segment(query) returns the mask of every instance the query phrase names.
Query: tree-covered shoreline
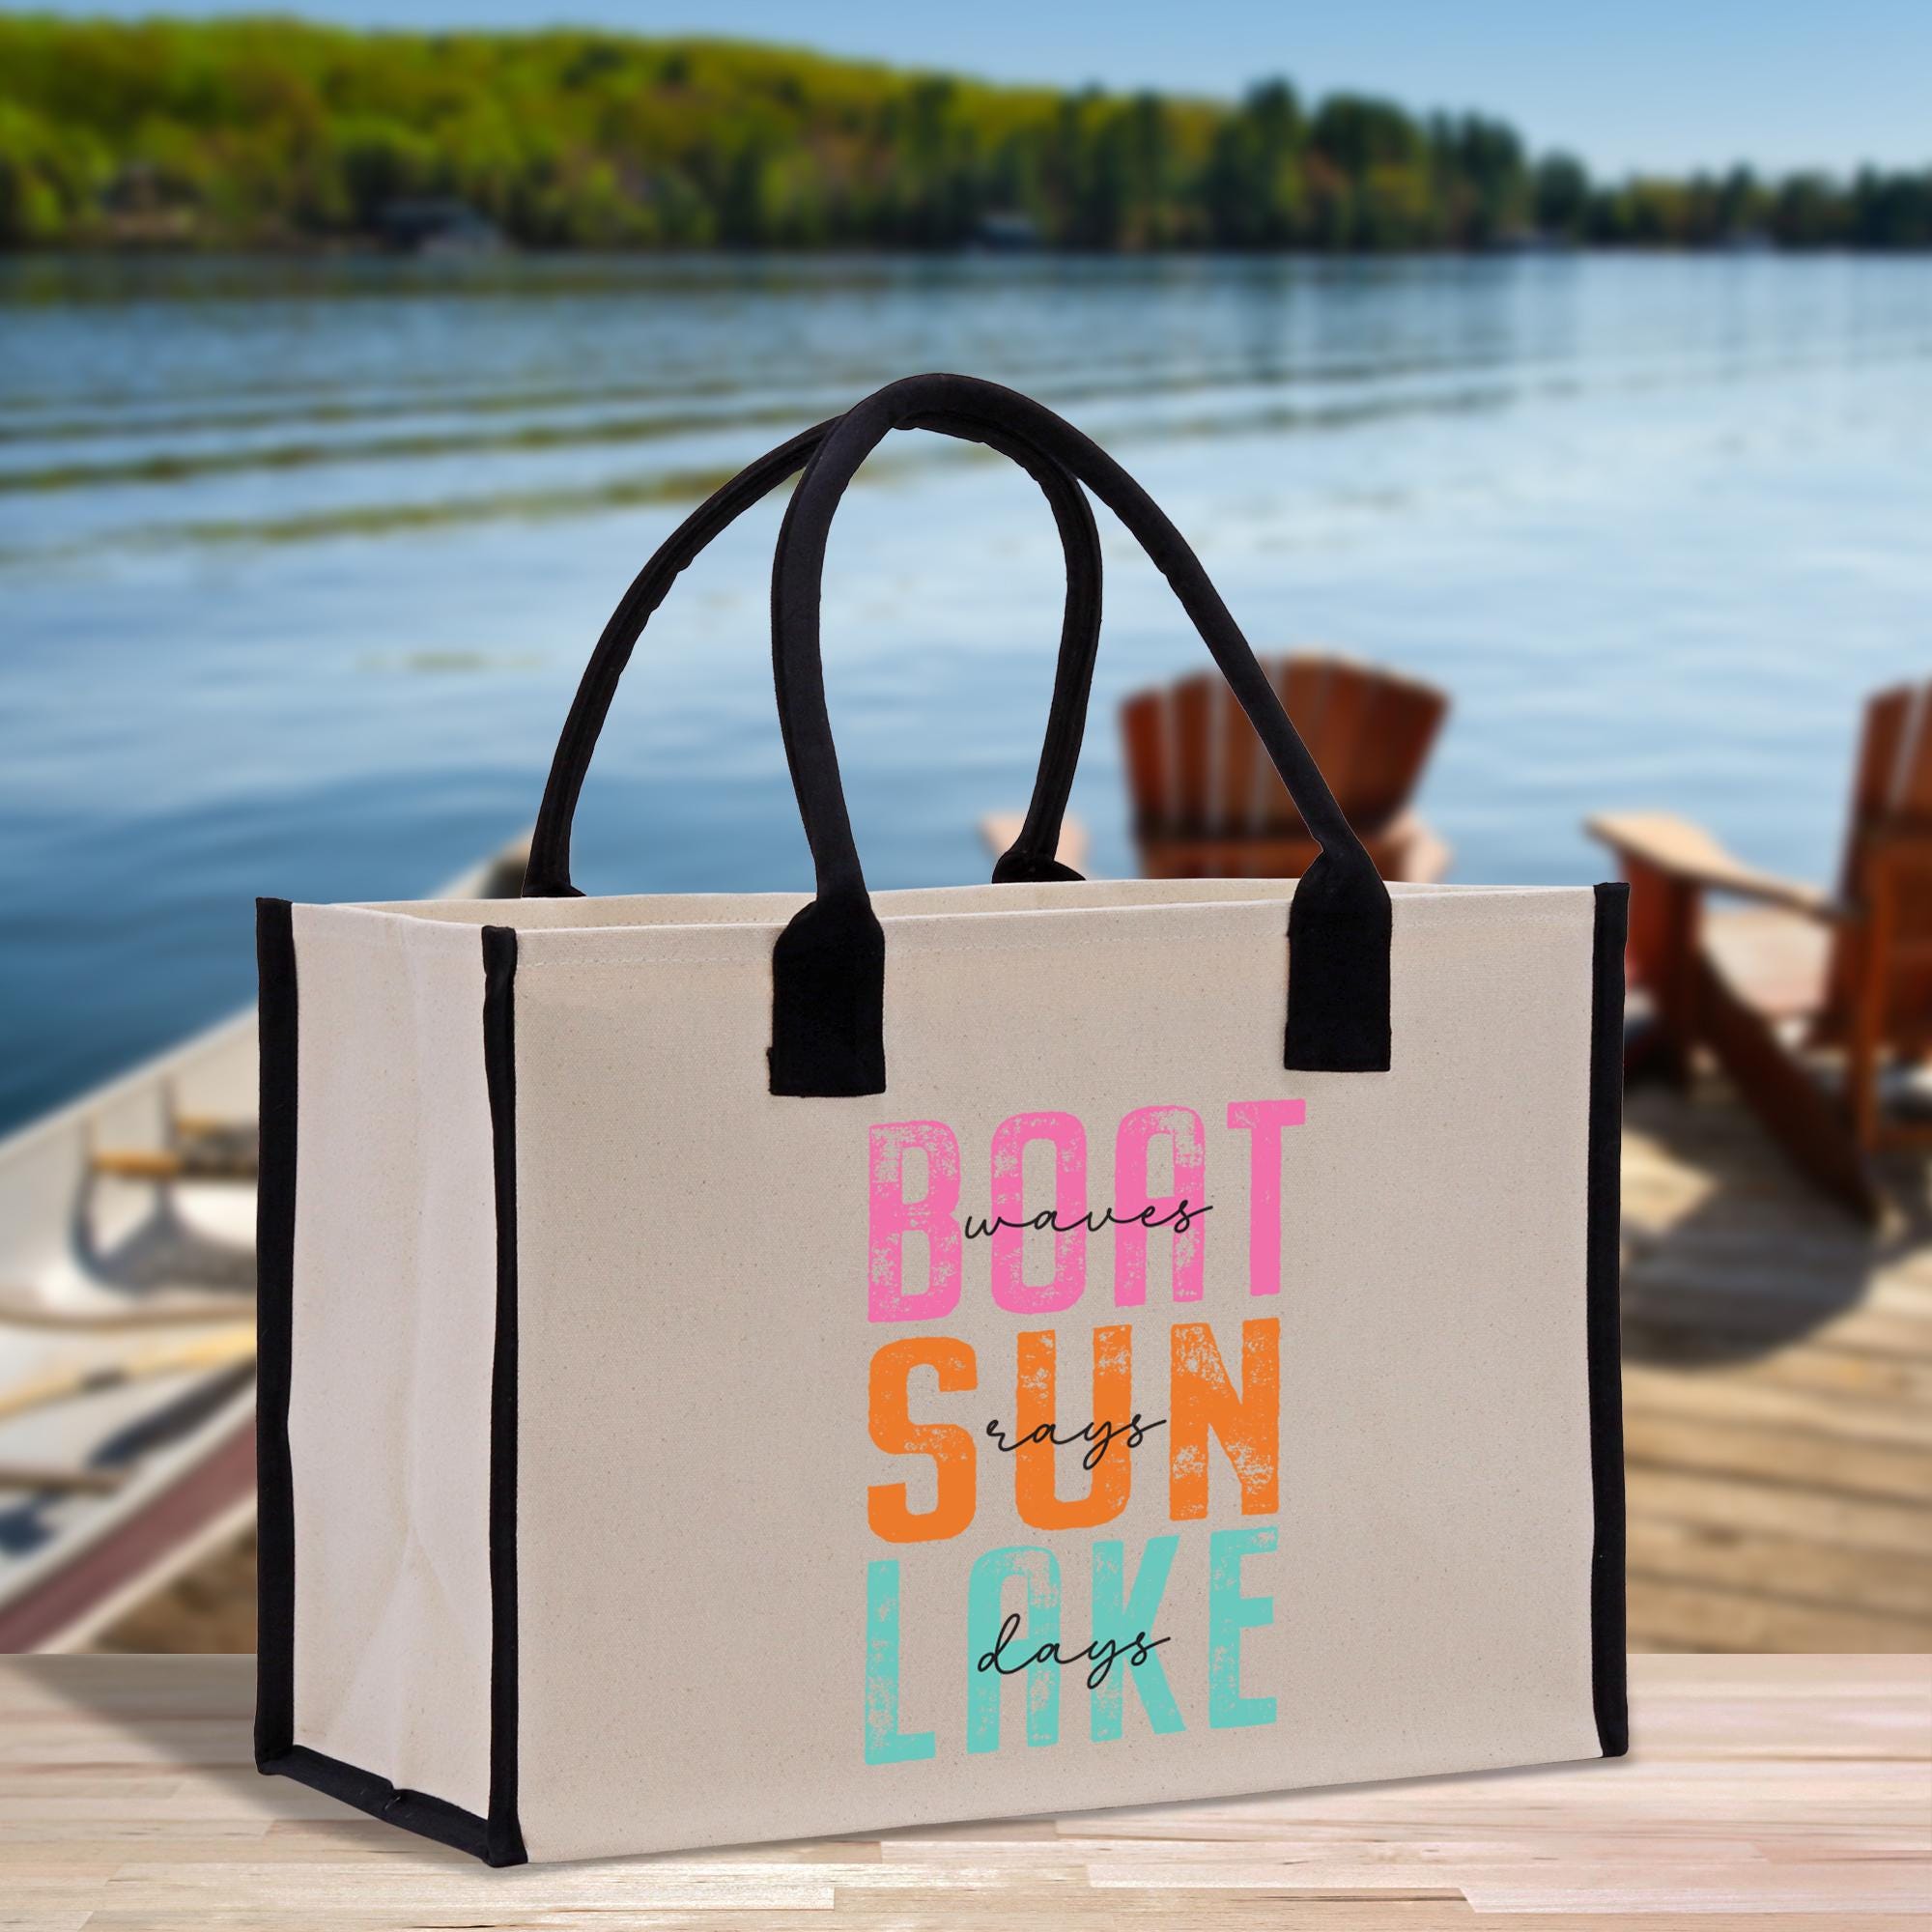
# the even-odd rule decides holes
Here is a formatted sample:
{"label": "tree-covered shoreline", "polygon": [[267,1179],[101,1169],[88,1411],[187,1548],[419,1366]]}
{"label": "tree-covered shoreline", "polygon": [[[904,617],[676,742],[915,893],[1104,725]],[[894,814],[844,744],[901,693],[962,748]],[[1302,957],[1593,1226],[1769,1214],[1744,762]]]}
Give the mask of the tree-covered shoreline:
{"label": "tree-covered shoreline", "polygon": [[537,248],[925,248],[1017,244],[1099,251],[1475,249],[1522,244],[1915,248],[1932,247],[1932,170],[1762,181],[1747,171],[1603,184],[1560,152],[1535,156],[1507,124],[1476,114],[1416,114],[1387,101],[1348,94],[1305,103],[1287,81],[1260,83],[1240,102],[996,85],[745,43],[563,30],[513,34],[357,32],[277,18],[120,23],[0,15],[0,250],[128,246],[300,250],[405,241],[456,215],[466,232]]}

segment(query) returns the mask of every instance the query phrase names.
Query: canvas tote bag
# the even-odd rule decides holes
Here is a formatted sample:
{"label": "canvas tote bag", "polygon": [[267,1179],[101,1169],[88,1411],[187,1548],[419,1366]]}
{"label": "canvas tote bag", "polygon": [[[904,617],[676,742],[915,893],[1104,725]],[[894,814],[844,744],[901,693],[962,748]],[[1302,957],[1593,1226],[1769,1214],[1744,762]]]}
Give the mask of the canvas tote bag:
{"label": "canvas tote bag", "polygon": [[[559,1860],[1600,1756],[1626,1749],[1616,1274],[1624,890],[1383,886],[1192,552],[1121,468],[1050,411],[988,383],[939,375],[901,381],[762,459],[691,517],[636,582],[599,645],[561,737],[521,901],[262,907],[260,1764],[496,1863]],[[820,570],[839,494],[889,430],[912,426],[990,442],[1034,472],[1058,518],[1070,578],[1053,710],[1027,828],[985,887],[868,894],[841,791],[819,660]],[[774,661],[782,735],[817,876],[815,894],[591,898],[569,882],[569,820],[618,672],[674,577],[732,516],[801,469],[773,568]],[[1167,575],[1322,849],[1300,881],[1084,882],[1052,859],[1086,707],[1100,605],[1091,491]]]}

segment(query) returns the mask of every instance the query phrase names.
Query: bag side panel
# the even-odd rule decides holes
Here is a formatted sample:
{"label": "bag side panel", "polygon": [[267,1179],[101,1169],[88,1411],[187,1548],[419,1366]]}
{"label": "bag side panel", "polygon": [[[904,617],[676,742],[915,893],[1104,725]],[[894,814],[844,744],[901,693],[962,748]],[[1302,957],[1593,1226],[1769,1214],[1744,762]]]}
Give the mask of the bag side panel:
{"label": "bag side panel", "polygon": [[295,1539],[293,1632],[294,1744],[470,1813],[489,1809],[491,1600],[488,1540],[492,1361],[495,1348],[496,1257],[492,1126],[482,1049],[483,964],[473,931],[344,917],[329,908],[296,907],[293,928],[301,1003],[289,1425]]}

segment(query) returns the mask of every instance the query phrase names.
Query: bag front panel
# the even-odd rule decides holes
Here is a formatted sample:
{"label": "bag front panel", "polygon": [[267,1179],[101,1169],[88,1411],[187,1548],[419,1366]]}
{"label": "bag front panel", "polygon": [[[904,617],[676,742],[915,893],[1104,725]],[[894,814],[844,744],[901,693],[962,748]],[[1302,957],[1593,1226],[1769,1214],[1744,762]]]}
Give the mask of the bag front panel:
{"label": "bag front panel", "polygon": [[1287,954],[1279,902],[886,921],[888,1093],[861,1099],[769,1095],[770,957],[757,934],[594,930],[526,936],[517,977],[519,1803],[530,1856],[556,1859],[1598,1755],[1591,1680],[1592,1493],[1584,1317],[1593,902],[1589,892],[1465,893],[1395,898],[1394,1070],[1378,1076],[1284,1072],[1280,1035]]}

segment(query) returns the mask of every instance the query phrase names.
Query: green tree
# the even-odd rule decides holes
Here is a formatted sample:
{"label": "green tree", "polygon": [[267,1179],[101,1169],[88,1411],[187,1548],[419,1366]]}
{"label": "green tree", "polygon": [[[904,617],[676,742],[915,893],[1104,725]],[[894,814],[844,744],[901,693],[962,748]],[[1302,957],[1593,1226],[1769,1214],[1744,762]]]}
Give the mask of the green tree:
{"label": "green tree", "polygon": [[425,194],[468,202],[526,246],[959,247],[983,233],[988,216],[1023,213],[1047,244],[1089,249],[1491,247],[1525,228],[1606,245],[1701,246],[1759,234],[1787,246],[1932,247],[1932,174],[1864,170],[1850,185],[1814,175],[1762,184],[1746,172],[1593,186],[1577,161],[1556,153],[1532,163],[1515,130],[1480,114],[1417,118],[1397,104],[1356,94],[1332,95],[1307,111],[1287,80],[1264,81],[1233,105],[1146,92],[1130,97],[1009,87],[740,43],[560,28],[524,34],[360,32],[271,17],[121,22],[0,14],[0,249],[115,242],[297,246],[381,235],[391,203]]}
{"label": "green tree", "polygon": [[1305,185],[1301,162],[1308,132],[1296,94],[1287,81],[1278,79],[1257,85],[1235,113],[1221,120],[1214,130],[1200,191],[1208,235],[1216,245],[1238,248],[1274,248],[1288,245],[1301,235],[1306,219]]}
{"label": "green tree", "polygon": [[1535,168],[1532,200],[1534,218],[1538,230],[1546,236],[1572,241],[1581,240],[1586,232],[1591,199],[1591,187],[1588,173],[1581,161],[1567,153],[1553,153],[1542,158]]}

